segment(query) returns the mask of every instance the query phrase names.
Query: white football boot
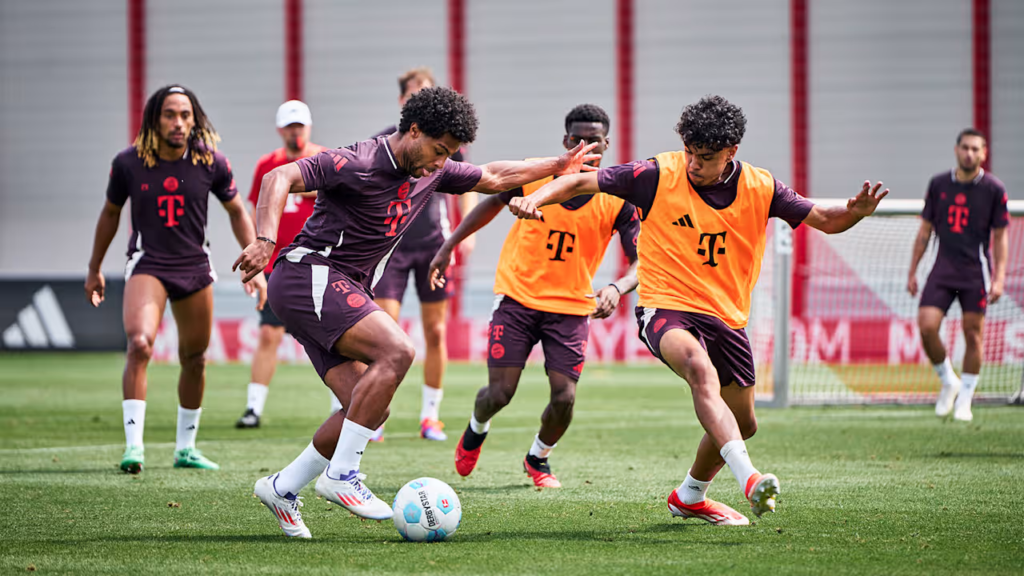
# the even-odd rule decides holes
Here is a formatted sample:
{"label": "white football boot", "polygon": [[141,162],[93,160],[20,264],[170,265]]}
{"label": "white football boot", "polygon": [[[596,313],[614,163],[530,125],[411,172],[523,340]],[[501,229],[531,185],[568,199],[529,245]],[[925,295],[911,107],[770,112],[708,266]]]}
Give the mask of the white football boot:
{"label": "white football boot", "polygon": [[286,536],[290,537],[311,538],[311,534],[302,519],[299,507],[304,506],[299,496],[292,500],[278,495],[273,485],[273,481],[277,475],[260,478],[254,486],[254,493],[277,519],[281,528]]}
{"label": "white football boot", "polygon": [[393,518],[393,511],[391,506],[375,496],[371,490],[363,484],[362,480],[365,476],[355,472],[340,479],[333,479],[327,476],[327,469],[318,478],[315,487],[317,494],[329,501],[345,508],[359,517],[375,520],[385,520]]}

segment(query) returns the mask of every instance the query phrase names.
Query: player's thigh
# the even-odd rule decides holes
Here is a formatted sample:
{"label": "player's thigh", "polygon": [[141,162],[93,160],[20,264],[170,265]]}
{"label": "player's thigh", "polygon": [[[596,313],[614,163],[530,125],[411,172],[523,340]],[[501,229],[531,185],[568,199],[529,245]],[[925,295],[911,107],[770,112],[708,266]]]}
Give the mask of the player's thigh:
{"label": "player's thigh", "polygon": [[695,335],[688,330],[680,328],[669,328],[660,339],[659,348],[660,357],[676,374],[685,379],[692,388],[707,386],[717,387],[720,385],[717,373],[707,352]]}
{"label": "player's thigh", "polygon": [[123,323],[126,335],[130,338],[144,336],[150,344],[154,341],[165,310],[167,299],[167,292],[160,280],[154,276],[146,274],[135,274],[129,278],[126,284],[123,299]]}
{"label": "player's thigh", "polygon": [[179,300],[172,301],[171,307],[177,327],[178,334],[179,356],[186,356],[205,352],[209,344],[212,330],[213,316],[213,296],[212,284]]}
{"label": "player's thigh", "polygon": [[382,310],[376,309],[359,320],[339,337],[332,348],[334,352],[345,357],[369,364],[385,358],[398,356],[402,358],[408,357],[409,362],[414,352],[411,340],[408,336],[390,316]]}
{"label": "player's thigh", "polygon": [[488,338],[488,368],[509,367],[523,369],[533,347],[540,339],[540,324],[543,313],[528,308],[508,297],[498,295],[491,317]]}
{"label": "player's thigh", "polygon": [[918,321],[919,327],[923,332],[937,331],[950,306],[956,297],[956,291],[939,283],[930,276],[922,290],[919,305]]}
{"label": "player's thigh", "polygon": [[945,310],[934,306],[921,306],[918,310],[918,325],[921,332],[926,333],[936,333],[939,331],[941,324],[945,317]]}
{"label": "player's thigh", "polygon": [[326,372],[323,378],[325,384],[344,407],[348,407],[350,403],[352,391],[359,380],[367,369],[367,365],[361,362],[355,361],[350,361],[333,367]]}
{"label": "player's thigh", "polygon": [[398,320],[401,308],[401,300],[390,298],[385,298],[377,296],[374,301],[378,306],[390,316],[396,323]]}
{"label": "player's thigh", "polygon": [[444,335],[444,331],[447,319],[447,312],[448,308],[446,299],[432,302],[421,302],[421,319],[424,335],[428,342],[432,339],[439,338]]}
{"label": "player's thigh", "polygon": [[520,381],[523,368],[506,366],[504,367],[488,366],[488,386],[491,397],[504,405],[510,401],[514,395]]}

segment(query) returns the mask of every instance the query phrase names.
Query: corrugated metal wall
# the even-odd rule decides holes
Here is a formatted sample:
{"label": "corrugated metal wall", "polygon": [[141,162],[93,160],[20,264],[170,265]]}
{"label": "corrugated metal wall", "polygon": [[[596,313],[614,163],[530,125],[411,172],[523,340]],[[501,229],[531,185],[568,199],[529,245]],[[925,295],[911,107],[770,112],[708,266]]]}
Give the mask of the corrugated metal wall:
{"label": "corrugated metal wall", "polygon": [[[112,156],[127,144],[126,13],[124,0],[0,2],[0,272],[81,274],[85,266]],[[883,179],[896,197],[919,198],[930,175],[951,165],[954,134],[972,121],[971,4],[968,0],[843,1],[815,0],[810,3],[810,193],[817,196],[848,195],[866,178]],[[635,156],[642,157],[681,146],[673,130],[682,106],[709,92],[720,93],[744,107],[750,123],[740,156],[788,181],[792,173],[788,0],[741,0],[724,7],[693,2],[646,0],[635,4]],[[466,89],[481,115],[481,132],[469,158],[475,162],[559,153],[564,113],[578,102],[591,101],[604,106],[612,116],[612,139],[616,138],[615,1],[603,0],[585,6],[565,1],[485,2],[467,2]],[[272,116],[284,97],[283,0],[147,2],[147,92],[169,81],[193,87],[223,137],[222,149],[232,161],[240,190],[247,194],[256,158],[279,145]],[[337,147],[370,135],[398,118],[396,75],[413,65],[431,65],[441,83],[447,82],[447,1],[378,3],[305,0],[305,96],[314,114],[314,141]],[[1015,159],[1024,152],[1024,4],[1016,0],[993,0],[993,170],[1019,199],[1024,169]],[[238,251],[224,212],[214,202],[209,225],[217,268],[225,273]],[[510,220],[505,218],[483,234],[469,273],[486,283]],[[117,274],[123,266],[126,223],[107,256],[104,270]],[[615,157],[614,146],[605,163],[628,160]]]}

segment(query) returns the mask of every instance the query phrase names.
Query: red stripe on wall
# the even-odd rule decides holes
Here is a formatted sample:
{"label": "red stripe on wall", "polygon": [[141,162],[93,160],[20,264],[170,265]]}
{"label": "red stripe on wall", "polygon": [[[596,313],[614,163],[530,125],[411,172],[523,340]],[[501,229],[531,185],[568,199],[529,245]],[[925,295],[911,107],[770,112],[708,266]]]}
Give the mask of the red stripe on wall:
{"label": "red stripe on wall", "polygon": [[973,40],[972,44],[973,78],[973,119],[974,127],[986,135],[989,141],[989,153],[984,165],[984,169],[989,169],[991,158],[992,125],[991,120],[991,11],[990,0],[972,0],[972,20]]}
{"label": "red stripe on wall", "polygon": [[[466,0],[448,0],[448,54],[449,84],[456,91],[465,94],[467,86],[465,82]],[[451,317],[461,319],[463,315],[463,293],[467,284],[467,276],[463,258],[458,252],[451,276],[454,280],[454,290],[449,303]],[[452,198],[447,198],[453,229],[458,226],[463,216],[458,208],[458,203]],[[453,342],[448,345],[454,350],[462,344]]]}
{"label": "red stripe on wall", "polygon": [[[623,163],[634,160],[633,124],[634,68],[634,0],[617,0],[616,7],[616,72],[617,116],[616,121],[617,161]],[[629,266],[628,260],[623,252],[617,267],[616,280],[624,275]],[[627,316],[632,312],[624,300],[617,310],[617,314]]]}
{"label": "red stripe on wall", "polygon": [[146,41],[145,0],[127,0],[127,9],[128,89],[128,111],[129,143],[134,141],[140,129],[146,97],[145,91],[146,75]]}
{"label": "red stripe on wall", "polygon": [[303,0],[285,0],[285,100],[303,100],[303,71]]}
{"label": "red stripe on wall", "polygon": [[[791,94],[793,177],[792,187],[799,193],[805,196],[810,196],[808,172],[809,162],[809,104],[808,79],[808,0],[790,0],[791,20]],[[803,225],[796,230],[792,287],[793,291],[792,312],[796,317],[804,317],[806,312],[806,287],[808,279],[807,263],[808,255],[806,238],[807,230]]]}

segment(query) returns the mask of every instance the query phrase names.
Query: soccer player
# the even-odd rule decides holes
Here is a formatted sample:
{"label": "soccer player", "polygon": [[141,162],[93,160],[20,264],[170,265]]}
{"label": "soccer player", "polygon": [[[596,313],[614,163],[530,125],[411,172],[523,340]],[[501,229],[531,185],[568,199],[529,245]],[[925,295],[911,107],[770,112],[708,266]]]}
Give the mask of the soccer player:
{"label": "soccer player", "polygon": [[802,222],[830,234],[844,231],[872,212],[888,191],[878,192],[881,182],[872,187],[867,181],[845,207],[821,208],[804,199],[765,170],[735,160],[747,121],[741,109],[719,96],[707,96],[685,107],[676,128],[685,150],[658,154],[655,158],[607,168],[600,171],[555,179],[533,195],[512,199],[509,209],[521,218],[539,218],[548,213],[538,208],[564,202],[577,195],[603,192],[622,197],[636,206],[642,219],[638,248],[639,305],[636,310],[641,339],[653,354],[689,383],[697,416],[705,432],[685,481],[667,497],[671,514],[726,525],[749,524],[748,519],[726,505],[706,499],[705,494],[716,473],[727,463],[756,516],[774,510],[780,482],[773,474],[761,474],[752,464],[743,439],[752,437],[757,427],[754,411],[754,364],[746,330],[752,290],[760,272],[768,219],[777,216],[795,226]]}
{"label": "soccer player", "polygon": [[[524,470],[539,488],[558,488],[562,485],[552,473],[547,459],[572,420],[576,386],[584,365],[590,317],[605,318],[615,310],[621,295],[636,288],[636,237],[640,227],[635,207],[619,198],[606,195],[584,195],[546,209],[543,221],[517,221],[507,235],[497,268],[494,290],[496,297],[490,321],[488,355],[489,383],[479,390],[469,423],[456,448],[455,466],[460,476],[468,476],[476,466],[493,417],[512,400],[530,352],[538,341],[542,343],[550,389],[550,401],[542,415],[540,429],[523,462]],[[548,178],[487,198],[471,212],[442,247],[431,263],[431,274],[440,288],[444,286],[443,272],[457,243],[490,222],[513,198],[531,195],[552,179]],[[590,103],[574,107],[565,118],[563,145],[569,150],[583,142],[596,144],[595,153],[603,153],[608,145],[609,116],[603,109]],[[623,250],[631,264],[625,276],[593,293],[592,281],[612,237],[617,232]]]}
{"label": "soccer player", "polygon": [[[127,473],[140,473],[144,464],[143,436],[147,387],[146,370],[168,299],[177,325],[180,372],[178,388],[179,402],[174,467],[215,469],[219,466],[202,455],[195,445],[205,384],[205,354],[212,333],[212,284],[216,279],[206,238],[208,196],[212,192],[228,212],[235,237],[243,247],[256,240],[254,226],[237,191],[228,159],[216,151],[218,136],[195,95],[182,86],[170,85],[157,90],[146,103],[142,123],[134,145],[119,153],[113,160],[104,207],[99,217],[85,287],[86,297],[97,307],[104,299],[105,279],[99,268],[118,227],[122,207],[130,197],[132,231],[129,246],[122,314],[129,347],[123,377],[123,413],[127,447],[119,467]],[[262,309],[267,285],[262,273],[251,274],[244,287],[259,297],[258,309]]]}
{"label": "soccer player", "polygon": [[[921,294],[918,321],[923,347],[941,381],[941,388],[935,407],[936,416],[945,417],[952,411],[955,420],[968,422],[972,420],[971,403],[978,381],[983,355],[982,332],[987,305],[1000,299],[1004,289],[1008,251],[1008,197],[1003,183],[981,167],[988,153],[985,135],[969,127],[959,133],[955,148],[957,167],[935,175],[929,183],[920,228],[914,243],[907,288],[913,297],[918,293],[917,268],[933,233],[938,237],[938,255]],[[957,377],[939,335],[940,326],[954,298],[959,300],[963,315],[962,323],[966,346],[961,378]]]}
{"label": "soccer player", "polygon": [[435,87],[421,90],[405,103],[397,133],[327,151],[272,170],[263,180],[256,212],[259,238],[235,261],[248,278],[261,272],[272,254],[280,216],[289,192],[320,191],[314,213],[291,245],[279,253],[270,285],[270,299],[276,314],[304,347],[320,377],[345,407],[326,420],[302,454],[282,471],[256,481],[254,492],[275,516],[287,536],[310,537],[299,511],[298,492],[317,475],[316,493],[362,517],[381,520],[393,517],[391,507],[364,485],[359,466],[371,434],[387,419],[390,401],[414,358],[411,340],[388,314],[373,302],[372,290],[396,245],[434,193],[501,192],[555,174],[579,172],[583,163],[599,157],[588,153],[593,145],[579,146],[557,158],[534,161],[494,162],[480,167],[446,160],[462,145],[474,141],[478,122],[470,101],[450,88]]}
{"label": "soccer player", "polygon": [[[260,158],[257,164],[248,200],[255,209],[263,177],[274,168],[304,158],[312,156],[324,150],[323,146],[310,142],[312,119],[309,107],[301,101],[293,100],[281,104],[276,113],[276,127],[284,146]],[[285,332],[284,325],[269,306],[264,306],[260,314],[260,333],[258,346],[252,361],[251,378],[247,391],[247,403],[245,412],[236,423],[236,428],[254,428],[259,426],[269,389],[269,384],[276,370],[277,352]],[[313,206],[316,200],[316,191],[289,195],[280,222],[274,252],[264,272],[268,279],[281,246],[286,246],[291,243],[313,211]]]}
{"label": "soccer player", "polygon": [[[421,318],[425,344],[424,379],[420,417],[420,437],[428,440],[443,441],[447,439],[438,413],[443,394],[442,384],[447,360],[446,331],[447,301],[451,290],[432,290],[428,273],[429,262],[451,232],[446,198],[433,194],[422,215],[414,221],[392,255],[374,291],[376,304],[397,321],[410,273],[414,273],[417,294],[420,302]],[[398,78],[400,91],[399,106],[403,106],[409,97],[421,90],[436,85],[430,68],[414,68]],[[476,194],[471,192],[459,196],[460,210],[465,216],[476,204]],[[472,234],[462,242],[460,256],[464,258],[471,252],[474,241]],[[374,136],[387,136],[396,132],[398,127],[392,125]],[[380,441],[383,437],[383,424],[371,440]],[[462,151],[456,151],[450,158],[455,161],[463,161]]]}

